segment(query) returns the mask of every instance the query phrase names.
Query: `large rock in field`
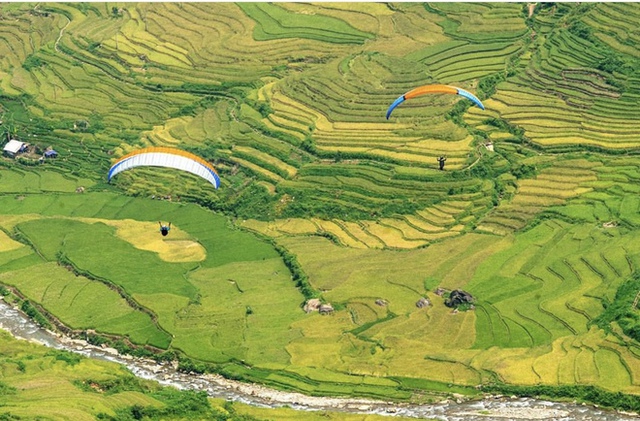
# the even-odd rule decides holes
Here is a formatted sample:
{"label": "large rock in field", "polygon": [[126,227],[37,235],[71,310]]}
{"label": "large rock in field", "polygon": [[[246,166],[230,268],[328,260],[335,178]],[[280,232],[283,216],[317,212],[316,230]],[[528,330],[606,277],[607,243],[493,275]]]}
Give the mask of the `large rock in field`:
{"label": "large rock in field", "polygon": [[445,305],[449,307],[457,307],[463,304],[470,304],[474,302],[474,297],[470,294],[464,291],[460,290],[453,290],[450,295],[445,301]]}
{"label": "large rock in field", "polygon": [[320,305],[319,309],[319,313],[322,314],[328,314],[333,313],[334,309],[330,303],[326,303],[328,304],[324,304]]}
{"label": "large rock in field", "polygon": [[430,305],[430,301],[426,298],[425,297],[421,297],[416,303],[416,307],[421,308],[422,308],[426,307]]}
{"label": "large rock in field", "polygon": [[319,310],[319,309],[321,305],[321,301],[317,298],[313,298],[313,299],[308,300],[305,304],[303,308],[306,313],[310,313],[310,312]]}

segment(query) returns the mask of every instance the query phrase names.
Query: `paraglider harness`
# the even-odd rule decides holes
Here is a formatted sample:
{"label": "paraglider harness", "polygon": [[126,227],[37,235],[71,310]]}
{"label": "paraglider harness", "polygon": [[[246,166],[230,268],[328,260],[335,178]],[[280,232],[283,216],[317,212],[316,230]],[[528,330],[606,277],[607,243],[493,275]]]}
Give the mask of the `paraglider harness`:
{"label": "paraglider harness", "polygon": [[159,220],[160,227],[160,231],[162,235],[162,236],[166,236],[169,232],[171,225],[170,221],[168,224],[169,225],[163,225]]}
{"label": "paraglider harness", "polygon": [[444,170],[444,168],[445,162],[447,158],[445,156],[441,156],[438,158],[437,159],[439,163],[439,168],[440,170]]}

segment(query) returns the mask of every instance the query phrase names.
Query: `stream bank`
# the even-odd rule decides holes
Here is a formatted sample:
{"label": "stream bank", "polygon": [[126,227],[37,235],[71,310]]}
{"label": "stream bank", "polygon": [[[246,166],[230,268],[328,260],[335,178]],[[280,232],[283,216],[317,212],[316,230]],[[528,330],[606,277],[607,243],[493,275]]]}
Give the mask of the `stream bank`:
{"label": "stream bank", "polygon": [[230,380],[218,375],[207,374],[201,375],[178,372],[175,364],[159,364],[154,361],[119,354],[115,349],[98,347],[81,340],[71,339],[41,328],[24,314],[0,299],[0,328],[9,332],[16,338],[32,341],[52,348],[70,351],[91,358],[114,362],[124,365],[136,376],[179,388],[204,391],[210,396],[257,406],[273,408],[287,406],[300,411],[329,411],[411,417],[422,419],[434,419],[442,421],[501,421],[510,420],[527,421],[532,420],[571,421],[639,421],[640,415],[608,410],[589,405],[566,402],[555,402],[526,398],[490,396],[478,401],[459,402],[447,401],[429,405],[408,404],[356,398],[313,397],[298,393],[281,391],[254,384]]}

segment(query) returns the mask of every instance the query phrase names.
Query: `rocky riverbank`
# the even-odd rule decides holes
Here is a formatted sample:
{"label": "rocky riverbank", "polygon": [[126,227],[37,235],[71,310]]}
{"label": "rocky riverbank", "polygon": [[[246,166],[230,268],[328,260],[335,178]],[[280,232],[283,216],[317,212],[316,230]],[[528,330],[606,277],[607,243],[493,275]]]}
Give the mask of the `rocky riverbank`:
{"label": "rocky riverbank", "polygon": [[355,398],[315,397],[293,392],[280,391],[259,385],[230,380],[218,375],[177,372],[175,363],[159,364],[152,360],[120,355],[117,350],[92,345],[85,341],[69,338],[40,328],[21,312],[0,300],[0,328],[9,331],[14,337],[39,343],[46,346],[78,353],[88,357],[116,362],[124,365],[137,376],[180,388],[205,391],[209,396],[265,407],[278,407],[285,406],[304,411],[320,411],[325,410],[356,413],[400,416],[447,421],[484,421],[527,420],[625,421],[640,420],[639,415],[605,410],[592,406],[573,403],[544,401],[526,398],[491,396],[479,401],[446,401],[431,405],[416,405]]}

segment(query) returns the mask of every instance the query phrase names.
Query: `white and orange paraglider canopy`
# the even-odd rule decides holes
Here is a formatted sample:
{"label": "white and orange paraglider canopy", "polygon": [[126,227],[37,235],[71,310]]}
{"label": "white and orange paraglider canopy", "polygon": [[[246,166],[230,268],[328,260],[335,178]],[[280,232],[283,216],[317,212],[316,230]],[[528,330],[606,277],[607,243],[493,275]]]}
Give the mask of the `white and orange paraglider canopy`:
{"label": "white and orange paraglider canopy", "polygon": [[189,172],[205,179],[211,183],[217,189],[220,184],[220,178],[212,165],[202,158],[189,152],[178,149],[167,147],[146,147],[132,152],[122,157],[115,162],[110,169],[108,175],[108,182],[119,173],[135,167],[144,166],[152,166],[173,168]]}

